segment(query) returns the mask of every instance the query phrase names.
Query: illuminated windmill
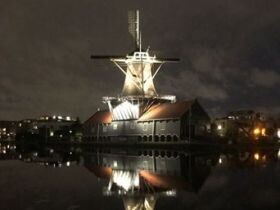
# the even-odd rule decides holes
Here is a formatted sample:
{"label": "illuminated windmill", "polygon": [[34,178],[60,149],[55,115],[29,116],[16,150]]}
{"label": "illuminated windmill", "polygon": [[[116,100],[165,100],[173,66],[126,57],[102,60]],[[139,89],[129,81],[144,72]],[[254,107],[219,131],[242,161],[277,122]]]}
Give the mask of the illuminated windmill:
{"label": "illuminated windmill", "polygon": [[161,68],[164,63],[171,62],[178,62],[180,59],[172,58],[158,58],[155,56],[149,56],[149,49],[142,51],[141,34],[139,24],[139,11],[138,11],[129,12],[128,17],[129,27],[129,32],[133,37],[135,44],[135,49],[133,53],[125,56],[97,55],[92,55],[91,59],[108,59],[114,63],[125,76],[125,81],[123,87],[122,93],[120,97],[104,97],[102,101],[108,103],[110,110],[113,115],[113,120],[137,119],[152,105],[156,103],[167,102],[175,102],[175,96],[166,96],[158,95],[154,85],[153,80]]}

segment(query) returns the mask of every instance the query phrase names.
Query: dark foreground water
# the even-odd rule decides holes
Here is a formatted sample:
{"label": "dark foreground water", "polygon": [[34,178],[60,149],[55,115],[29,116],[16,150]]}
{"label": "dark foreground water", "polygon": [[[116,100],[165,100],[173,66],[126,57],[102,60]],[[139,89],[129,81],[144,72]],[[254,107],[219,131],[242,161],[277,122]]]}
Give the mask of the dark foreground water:
{"label": "dark foreground water", "polygon": [[1,149],[0,174],[0,210],[24,209],[28,210],[37,209],[127,209],[280,209],[280,166],[279,162],[280,154],[278,149],[264,149],[223,151],[187,150],[182,151],[176,150],[142,149],[92,148],[88,150],[82,150],[78,148],[63,149],[49,148],[17,148],[15,152],[12,146]]}

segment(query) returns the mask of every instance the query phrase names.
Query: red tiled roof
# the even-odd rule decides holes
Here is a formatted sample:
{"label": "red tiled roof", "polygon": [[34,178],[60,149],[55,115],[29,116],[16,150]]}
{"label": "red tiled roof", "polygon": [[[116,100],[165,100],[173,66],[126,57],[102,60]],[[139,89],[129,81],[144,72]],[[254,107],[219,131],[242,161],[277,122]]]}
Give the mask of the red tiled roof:
{"label": "red tiled roof", "polygon": [[166,175],[161,174],[157,174],[152,172],[141,170],[139,173],[142,178],[146,180],[149,184],[155,187],[158,187],[168,189],[191,189],[190,183],[184,178],[183,177]]}
{"label": "red tiled roof", "polygon": [[112,168],[109,167],[97,166],[90,164],[89,165],[85,165],[86,168],[91,172],[95,174],[98,178],[109,179],[112,175]]}
{"label": "red tiled roof", "polygon": [[89,118],[86,122],[87,123],[110,123],[112,120],[112,116],[110,112],[111,111],[104,110],[102,111],[98,111]]}
{"label": "red tiled roof", "polygon": [[139,118],[139,121],[153,120],[156,119],[177,119],[181,117],[185,112],[189,110],[194,101],[180,101],[182,102],[170,103],[165,103],[152,106],[150,109]]}

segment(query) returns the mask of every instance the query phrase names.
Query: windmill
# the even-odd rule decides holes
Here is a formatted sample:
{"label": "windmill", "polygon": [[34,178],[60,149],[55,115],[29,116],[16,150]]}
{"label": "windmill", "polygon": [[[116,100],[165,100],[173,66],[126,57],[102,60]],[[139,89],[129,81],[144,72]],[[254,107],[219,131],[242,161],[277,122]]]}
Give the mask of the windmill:
{"label": "windmill", "polygon": [[[167,96],[159,95],[156,90],[153,81],[163,64],[170,62],[177,62],[180,60],[176,58],[159,58],[154,55],[152,57],[149,53],[149,49],[142,51],[142,43],[139,18],[139,10],[128,12],[128,28],[129,32],[133,38],[135,45],[135,49],[132,53],[125,56],[107,55],[91,55],[91,59],[107,59],[114,63],[121,72],[125,75],[125,79],[121,95],[120,97],[103,97],[103,101],[107,103],[113,115],[113,119],[136,119],[148,109],[153,104],[163,102],[175,102],[175,96]],[[116,110],[115,108],[120,106],[122,102],[129,102],[130,105],[137,106],[135,107],[122,106],[121,110]],[[118,112],[120,114],[114,114],[114,111]],[[136,113],[132,110],[138,110]]]}

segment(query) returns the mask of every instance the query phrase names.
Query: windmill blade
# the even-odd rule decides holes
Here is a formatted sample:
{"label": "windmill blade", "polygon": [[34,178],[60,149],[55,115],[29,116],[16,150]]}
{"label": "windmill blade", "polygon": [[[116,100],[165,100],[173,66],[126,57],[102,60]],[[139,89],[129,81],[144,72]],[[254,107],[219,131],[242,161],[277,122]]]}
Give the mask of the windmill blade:
{"label": "windmill blade", "polygon": [[136,49],[139,49],[140,43],[140,39],[139,22],[139,10],[135,10],[137,11],[129,11],[128,14],[128,30],[131,35],[132,36],[135,43]]}
{"label": "windmill blade", "polygon": [[119,59],[125,58],[125,56],[119,55],[91,55],[90,58],[93,59],[112,59],[121,58]]}
{"label": "windmill blade", "polygon": [[162,58],[156,58],[157,60],[165,62],[180,62],[180,59],[178,58],[164,58],[160,57]]}
{"label": "windmill blade", "polygon": [[136,38],[136,32],[135,34],[136,28],[136,15],[135,11],[129,11],[128,14],[128,30],[131,35],[135,41]]}

